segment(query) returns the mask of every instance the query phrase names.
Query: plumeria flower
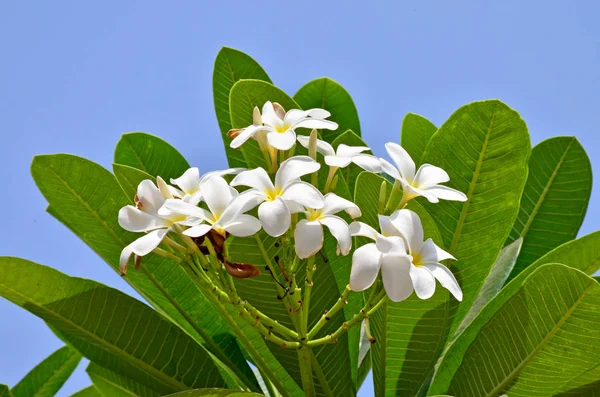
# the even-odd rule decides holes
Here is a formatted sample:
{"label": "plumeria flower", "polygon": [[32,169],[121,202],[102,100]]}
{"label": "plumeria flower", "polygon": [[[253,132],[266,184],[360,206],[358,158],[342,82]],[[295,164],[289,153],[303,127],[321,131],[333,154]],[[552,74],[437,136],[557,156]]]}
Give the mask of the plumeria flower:
{"label": "plumeria flower", "polygon": [[[390,216],[390,221],[404,239],[406,244],[411,258],[411,262],[409,274],[413,284],[416,294],[422,299],[427,299],[433,295],[436,287],[435,282],[436,278],[443,287],[449,290],[458,301],[462,301],[463,294],[459,285],[452,272],[445,266],[439,262],[448,259],[456,260],[453,256],[436,245],[431,238],[424,241],[424,234],[420,218],[415,212],[407,209],[403,209],[395,212]],[[408,293],[408,289],[404,292]]]}
{"label": "plumeria flower", "polygon": [[260,123],[258,123],[255,116],[253,124],[238,132],[230,145],[235,150],[252,137],[261,132],[266,133],[266,140],[269,145],[279,150],[287,150],[294,146],[296,139],[295,128],[309,128],[334,130],[338,128],[338,124],[332,121],[325,119],[331,115],[325,110],[316,108],[304,111],[297,109],[291,109],[286,113],[281,106],[274,107],[272,102],[266,102],[263,106],[260,118]]}
{"label": "plumeria flower", "polygon": [[207,206],[208,210],[182,200],[168,199],[159,211],[160,216],[185,216],[199,218],[207,223],[197,223],[182,233],[191,237],[199,237],[204,235],[212,229],[226,237],[227,233],[240,237],[246,237],[255,234],[261,227],[260,222],[255,217],[243,213],[248,210],[247,201],[239,199],[239,193],[230,187],[226,181],[220,176],[210,176],[202,180],[200,188],[203,194],[203,199]]}
{"label": "plumeria flower", "polygon": [[[349,146],[345,144],[339,144],[336,151],[328,142],[321,140],[317,140],[316,150],[323,155],[326,164],[331,167],[343,168],[348,166],[351,162],[355,164],[367,171],[375,173],[379,173],[381,170],[381,165],[379,159],[372,155],[361,153],[365,151],[370,150],[370,148],[365,146]],[[309,136],[298,136],[297,140],[303,147],[308,148],[310,139]]]}
{"label": "plumeria flower", "polygon": [[324,206],[320,209],[309,209],[305,212],[306,218],[299,221],[296,226],[294,233],[295,245],[295,249],[299,258],[304,259],[314,255],[322,248],[324,239],[323,230],[323,226],[327,226],[329,230],[338,242],[336,254],[348,255],[351,247],[351,239],[349,227],[345,220],[334,214],[345,210],[352,218],[360,217],[361,212],[357,205],[332,193],[329,193],[324,196]]}
{"label": "plumeria flower", "polygon": [[416,165],[406,150],[399,145],[391,142],[385,145],[388,153],[397,166],[395,167],[385,159],[380,159],[382,168],[384,172],[401,183],[403,188],[403,195],[402,202],[405,203],[409,200],[418,196],[422,196],[432,203],[437,203],[441,199],[455,201],[467,201],[466,195],[459,191],[439,184],[449,181],[449,176],[443,169],[429,164],[423,164],[415,174]]}
{"label": "plumeria flower", "polygon": [[245,171],[237,175],[230,184],[234,186],[247,186],[251,188],[240,195],[253,206],[259,205],[258,216],[264,230],[270,235],[276,237],[281,235],[287,231],[291,222],[291,213],[299,212],[303,207],[320,209],[324,207],[323,195],[313,186],[299,179],[303,176],[315,172],[320,168],[320,164],[307,156],[294,156],[283,162],[277,172],[273,183],[265,170],[261,168]]}
{"label": "plumeria flower", "polygon": [[191,217],[180,214],[158,214],[166,199],[173,198],[167,184],[158,176],[157,181],[158,188],[151,180],[144,180],[138,186],[136,197],[136,206],[128,205],[120,209],[118,216],[119,225],[126,230],[133,232],[148,232],[147,234],[134,241],[123,249],[120,258],[120,270],[122,274],[126,273],[128,261],[131,255],[144,256],[153,251],[161,242],[171,227],[176,224],[187,226],[193,226],[201,221],[197,218]]}
{"label": "plumeria flower", "polygon": [[198,167],[192,167],[185,171],[183,175],[177,178],[171,179],[171,183],[177,185],[180,189],[169,186],[169,189],[174,197],[179,198],[196,206],[202,199],[202,194],[200,188],[201,182],[205,179],[211,176],[222,176],[232,174],[237,174],[246,169],[242,168],[232,168],[224,170],[212,171],[201,176]]}

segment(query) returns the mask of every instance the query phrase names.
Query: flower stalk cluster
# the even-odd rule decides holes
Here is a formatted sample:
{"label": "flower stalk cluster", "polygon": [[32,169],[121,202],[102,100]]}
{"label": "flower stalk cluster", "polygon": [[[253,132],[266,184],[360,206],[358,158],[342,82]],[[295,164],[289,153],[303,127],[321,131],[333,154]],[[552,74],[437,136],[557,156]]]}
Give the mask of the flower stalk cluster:
{"label": "flower stalk cluster", "polygon": [[[386,149],[394,164],[366,153],[370,149],[365,146],[354,147],[342,144],[334,148],[327,142],[318,139],[317,129],[337,130],[337,124],[328,120],[329,112],[319,109],[285,111],[278,103],[266,102],[261,110],[254,108],[252,126],[229,131],[234,150],[254,139],[265,158],[266,168],[243,169],[237,168],[200,174],[198,168],[191,168],[168,184],[159,175],[155,181],[145,180],[139,184],[134,205],[123,207],[119,213],[119,223],[126,230],[145,234],[123,249],[120,260],[121,273],[125,276],[132,254],[137,267],[143,264],[142,257],[152,252],[173,260],[184,267],[201,290],[234,326],[226,306],[235,307],[240,318],[249,323],[269,341],[282,347],[298,349],[306,395],[312,381],[310,349],[328,343],[336,343],[348,330],[366,320],[388,300],[399,303],[414,292],[420,299],[429,299],[435,291],[436,280],[458,300],[462,300],[462,291],[451,271],[440,262],[454,258],[425,236],[418,214],[404,208],[409,200],[422,196],[433,204],[441,200],[467,200],[465,195],[441,184],[450,180],[447,172],[426,163],[417,170],[414,162],[400,145],[388,142]],[[233,263],[226,253],[230,238],[252,238],[262,257],[265,270],[270,274],[278,294],[274,299],[281,300],[289,314],[293,328],[280,324],[259,310],[238,291],[235,279],[256,277],[261,271],[257,264]],[[309,329],[309,312],[312,299],[317,256],[321,255],[325,237],[329,233],[337,242],[336,255],[352,255],[352,267],[348,285],[334,305]],[[385,181],[381,186],[379,202],[379,230],[359,221],[361,210],[355,203],[335,194],[338,169],[358,167],[369,173],[385,173],[396,181],[388,197]],[[347,306],[349,294],[370,289],[370,293],[363,308],[331,334],[320,335],[324,325]],[[354,236],[366,237],[374,241],[352,249]],[[273,255],[264,245],[268,237],[275,239],[278,255]],[[328,167],[325,186],[319,186],[317,174],[324,167]],[[306,267],[304,283],[298,283],[297,275],[301,265]],[[311,135],[301,135],[295,131],[300,128],[312,129]],[[294,155],[298,145],[308,150],[306,155]]]}

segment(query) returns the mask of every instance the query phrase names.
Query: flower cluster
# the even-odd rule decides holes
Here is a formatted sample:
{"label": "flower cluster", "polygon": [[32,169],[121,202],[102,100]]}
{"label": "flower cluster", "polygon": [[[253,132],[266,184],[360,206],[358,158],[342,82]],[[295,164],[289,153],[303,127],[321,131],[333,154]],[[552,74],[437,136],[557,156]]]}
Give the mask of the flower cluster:
{"label": "flower cluster", "polygon": [[[253,124],[245,128],[230,131],[231,147],[236,149],[253,138],[265,156],[266,168],[243,169],[239,168],[210,172],[200,176],[199,168],[191,168],[168,184],[159,176],[156,181],[144,180],[139,184],[134,205],[123,207],[119,213],[119,223],[125,230],[146,233],[123,249],[120,261],[121,272],[125,274],[131,254],[139,258],[151,252],[167,254],[160,246],[181,246],[177,241],[186,241],[201,244],[205,236],[218,236],[222,242],[231,236],[244,237],[254,236],[261,230],[273,237],[285,237],[288,245],[293,244],[294,261],[312,259],[323,247],[325,236],[324,226],[337,242],[337,255],[348,255],[352,250],[353,236],[360,236],[375,240],[354,250],[349,288],[354,291],[362,291],[372,286],[380,275],[387,296],[394,302],[405,300],[414,291],[419,298],[426,299],[433,295],[437,280],[459,300],[463,298],[460,286],[448,268],[440,262],[455,258],[425,237],[419,216],[404,207],[409,200],[421,196],[435,204],[439,199],[465,201],[465,194],[440,184],[450,181],[447,173],[438,167],[426,163],[417,170],[414,162],[400,144],[386,143],[386,149],[394,164],[366,153],[370,149],[365,146],[355,147],[341,144],[335,149],[327,142],[317,139],[317,129],[337,130],[337,124],[327,119],[331,114],[323,109],[285,111],[278,103],[266,102],[261,110],[254,108]],[[389,216],[379,215],[379,231],[355,219],[361,217],[361,209],[354,203],[334,193],[336,170],[355,165],[370,173],[384,172],[396,181],[393,192],[403,190],[400,204]],[[326,183],[320,188],[317,175],[323,164],[329,167]],[[308,150],[308,155],[294,155],[296,142]],[[300,128],[314,129],[310,136],[295,132]],[[322,163],[318,161],[317,152],[322,156]]]}

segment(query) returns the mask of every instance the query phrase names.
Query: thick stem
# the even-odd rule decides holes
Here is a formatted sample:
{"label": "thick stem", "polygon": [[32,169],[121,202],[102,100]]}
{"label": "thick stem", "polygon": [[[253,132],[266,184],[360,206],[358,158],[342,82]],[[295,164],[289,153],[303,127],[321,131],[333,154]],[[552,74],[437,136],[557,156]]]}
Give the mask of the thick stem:
{"label": "thick stem", "polygon": [[333,166],[329,168],[329,171],[323,193],[328,193],[331,186],[331,184],[336,173],[339,167],[337,167]]}
{"label": "thick stem", "polygon": [[311,359],[312,369],[316,376],[322,389],[325,396],[328,397],[335,397],[329,385],[326,377],[313,351],[311,355]]}
{"label": "thick stem", "polygon": [[308,339],[311,340],[328,321],[334,315],[340,310],[348,303],[347,299],[349,294],[351,290],[348,284],[345,289],[342,293],[340,297],[332,307],[323,314],[317,323],[310,331],[308,334]]}
{"label": "thick stem", "polygon": [[311,361],[312,352],[310,348],[306,346],[303,346],[297,350],[302,382],[302,386],[305,396],[306,397],[314,397],[315,395],[313,376],[311,366],[312,362]]}
{"label": "thick stem", "polygon": [[306,271],[305,288],[303,304],[302,309],[302,317],[300,337],[302,340],[306,339],[309,319],[309,313],[311,296],[313,284],[313,276],[316,269],[315,261],[315,257],[313,256],[307,259]]}

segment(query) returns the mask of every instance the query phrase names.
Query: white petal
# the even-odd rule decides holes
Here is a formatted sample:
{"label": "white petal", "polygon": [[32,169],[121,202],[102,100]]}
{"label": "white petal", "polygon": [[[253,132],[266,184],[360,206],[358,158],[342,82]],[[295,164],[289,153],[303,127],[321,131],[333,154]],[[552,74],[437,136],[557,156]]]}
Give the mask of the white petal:
{"label": "white petal", "polygon": [[234,198],[229,185],[221,176],[213,176],[203,179],[200,188],[205,202],[215,218],[219,218]]}
{"label": "white petal", "polygon": [[298,222],[294,231],[295,250],[298,257],[302,259],[305,259],[314,255],[323,247],[323,232],[321,224],[315,220],[311,222],[303,219]]}
{"label": "white petal", "polygon": [[292,201],[287,201],[286,204],[287,204],[290,211],[290,213],[294,214],[295,213],[305,212],[305,207]]}
{"label": "white petal", "polygon": [[259,220],[252,216],[246,214],[242,214],[237,216],[234,221],[223,225],[224,229],[232,235],[240,237],[246,237],[251,236],[258,232],[261,228],[261,224]]}
{"label": "white petal", "polygon": [[401,176],[410,182],[414,179],[415,173],[415,163],[405,149],[399,145],[395,143],[390,142],[385,145],[387,151],[389,155],[395,163],[397,167],[400,172]]}
{"label": "white petal", "polygon": [[160,243],[169,230],[167,229],[157,229],[137,239],[123,249],[120,256],[120,265],[121,273],[124,274],[126,270],[128,260],[132,253],[134,253],[139,256],[144,256],[153,251]]}
{"label": "white petal", "polygon": [[353,219],[361,216],[361,212],[359,207],[354,203],[339,196],[333,193],[327,193],[324,197],[324,205],[322,211],[323,214],[333,215],[341,211],[346,211]]}
{"label": "white petal", "polygon": [[262,131],[270,131],[271,129],[266,126],[259,126],[251,125],[244,129],[231,141],[230,146],[231,148],[236,149],[240,147],[243,144],[249,139],[255,136]]}
{"label": "white petal", "polygon": [[331,167],[338,167],[343,168],[347,166],[351,163],[352,159],[349,157],[334,156],[328,155],[324,157],[324,159],[326,164]]}
{"label": "white petal", "polygon": [[381,255],[374,243],[369,243],[355,250],[352,259],[352,265],[349,284],[352,291],[363,291],[370,287],[377,278],[380,268],[380,263]]}
{"label": "white petal", "polygon": [[242,172],[248,170],[245,168],[228,168],[230,169],[210,171],[206,173],[200,178],[200,182],[206,178],[213,176],[220,176],[236,174],[236,175]]}
{"label": "white petal", "polygon": [[268,101],[262,106],[262,111],[261,118],[263,123],[272,126],[276,126],[281,124],[283,120],[278,117],[276,113],[272,103]]}
{"label": "white petal", "polygon": [[284,132],[269,131],[267,134],[267,140],[269,145],[279,150],[288,150],[293,147],[296,141],[296,135],[294,131],[290,129]]}
{"label": "white petal", "polygon": [[[335,155],[335,152],[332,146],[328,142],[321,140],[317,139],[317,151],[325,156],[331,155]],[[308,149],[309,147],[309,136],[303,135],[298,135],[297,140],[302,146]]]}
{"label": "white petal", "polygon": [[326,120],[321,120],[313,118],[306,118],[294,123],[293,128],[301,128],[318,129],[322,129],[335,130],[338,128],[338,124],[332,121]]}
{"label": "white petal", "polygon": [[148,180],[143,180],[138,186],[137,193],[137,197],[141,205],[141,210],[150,214],[156,214],[159,209],[163,204],[165,200],[159,190],[152,181]]}
{"label": "white petal", "polygon": [[368,172],[377,173],[381,172],[382,166],[381,168],[381,163],[378,158],[374,156],[366,154],[360,154],[352,157],[351,160],[357,165]]}
{"label": "white petal", "polygon": [[184,231],[183,234],[192,237],[198,237],[203,236],[207,233],[212,229],[212,226],[207,224],[201,224],[192,227]]}
{"label": "white petal", "polygon": [[379,235],[376,240],[376,245],[379,251],[383,254],[393,253],[398,254],[406,255],[406,247],[404,241],[402,237],[396,236],[392,236],[388,237]]}
{"label": "white petal", "polygon": [[286,186],[287,184],[295,181],[305,175],[318,171],[321,165],[317,162],[308,156],[294,156],[284,161],[277,172],[275,179],[275,186],[282,188]]}
{"label": "white petal", "polygon": [[409,271],[411,266],[409,256],[398,254],[389,254],[382,257],[382,279],[384,287],[389,298],[394,302],[399,302],[404,300],[410,296],[414,290],[412,281],[409,275]]}
{"label": "white petal", "polygon": [[287,185],[281,196],[287,201],[292,201],[307,208],[318,209],[323,208],[324,204],[324,198],[320,191],[317,188],[310,184],[305,182],[299,181]]}
{"label": "white petal", "polygon": [[349,225],[349,229],[352,236],[360,236],[369,238],[375,241],[380,234],[373,228],[367,224],[360,222],[353,222]]}
{"label": "white petal", "polygon": [[184,191],[183,192],[190,195],[194,193],[198,190],[200,181],[200,176],[198,167],[192,167],[185,171],[183,175],[178,178],[171,179],[171,183],[175,184]]}
{"label": "white petal", "polygon": [[435,290],[435,280],[432,273],[427,267],[423,266],[416,267],[418,266],[411,265],[409,273],[412,280],[413,286],[417,295],[421,299],[428,299],[434,294]]}
{"label": "white petal", "polygon": [[422,190],[427,193],[435,196],[440,199],[454,201],[458,201],[462,202],[467,201],[467,196],[463,193],[457,190],[445,186],[439,185],[435,185],[437,186],[430,187]]}
{"label": "white petal", "polygon": [[400,174],[397,168],[394,167],[391,163],[386,160],[382,158],[379,158],[380,164],[382,168],[382,171],[389,175],[391,177],[397,180],[401,181],[405,181],[403,177]]}
{"label": "white petal", "polygon": [[406,240],[409,246],[410,252],[416,252],[420,249],[422,244],[423,244],[424,234],[420,218],[415,212],[407,209],[402,209],[394,212],[390,217],[390,221],[399,232]]}
{"label": "white petal", "polygon": [[436,185],[440,183],[448,182],[450,179],[447,173],[441,168],[428,164],[423,164],[419,169],[414,179],[414,185],[419,188],[422,189]]}
{"label": "white petal", "polygon": [[425,266],[430,270],[433,275],[440,283],[444,288],[448,289],[451,293],[458,301],[462,301],[463,297],[462,291],[459,285],[452,272],[446,267],[440,264],[429,264]]}
{"label": "white petal", "polygon": [[351,157],[359,154],[363,152],[364,151],[370,150],[370,148],[365,146],[349,146],[345,144],[339,144],[337,148],[336,153],[338,156],[347,157]]}
{"label": "white petal", "polygon": [[199,189],[198,191],[194,193],[191,195],[186,195],[181,199],[184,201],[195,206],[196,206],[203,200],[203,196],[201,191]]}
{"label": "white petal", "polygon": [[438,262],[437,251],[436,247],[431,238],[428,238],[423,244],[420,248],[418,252],[421,259],[421,264],[425,264],[436,263]]}
{"label": "white petal", "polygon": [[352,243],[352,239],[350,233],[348,224],[341,218],[336,216],[328,215],[330,216],[325,216],[320,219],[320,224],[327,226],[330,232],[336,239],[338,243],[338,248],[340,252],[344,256],[348,254],[351,248]]}
{"label": "white petal", "polygon": [[265,200],[264,194],[253,189],[250,189],[235,197],[222,214],[219,220],[219,224],[227,224],[236,220],[236,218],[245,212],[254,208]]}
{"label": "white petal", "polygon": [[291,221],[291,214],[283,198],[279,196],[273,201],[267,201],[261,204],[258,209],[258,216],[265,232],[273,237],[277,237],[285,233],[289,228]]}
{"label": "white petal", "polygon": [[246,186],[251,187],[260,191],[271,190],[275,189],[267,173],[264,169],[259,167],[255,169],[244,171],[239,174],[234,178],[230,184],[232,186]]}
{"label": "white petal", "polygon": [[378,219],[380,228],[382,234],[386,236],[399,236],[399,232],[395,226],[391,223],[390,216],[380,215],[378,215]]}
{"label": "white petal", "polygon": [[118,216],[119,225],[124,229],[133,232],[144,232],[160,228],[168,228],[172,222],[161,218],[141,211],[133,206],[129,205],[120,209]]}
{"label": "white petal", "polygon": [[167,199],[174,198],[172,191],[173,188],[168,185],[160,176],[157,176],[157,186],[163,198]]}
{"label": "white petal", "polygon": [[159,211],[159,214],[162,216],[169,217],[178,214],[188,216],[205,220],[209,221],[212,220],[212,215],[208,211],[188,203],[182,200],[174,199],[167,199],[164,204]]}
{"label": "white petal", "polygon": [[290,109],[284,116],[283,121],[285,124],[292,125],[296,124],[297,122],[306,118],[309,117],[309,111],[306,111],[298,109]]}
{"label": "white petal", "polygon": [[319,108],[314,108],[306,111],[308,115],[309,116],[314,118],[323,119],[327,118],[331,116],[331,114],[329,111]]}
{"label": "white petal", "polygon": [[441,261],[449,259],[456,260],[456,258],[454,257],[448,252],[444,250],[435,244],[434,243],[437,254],[438,261]]}

